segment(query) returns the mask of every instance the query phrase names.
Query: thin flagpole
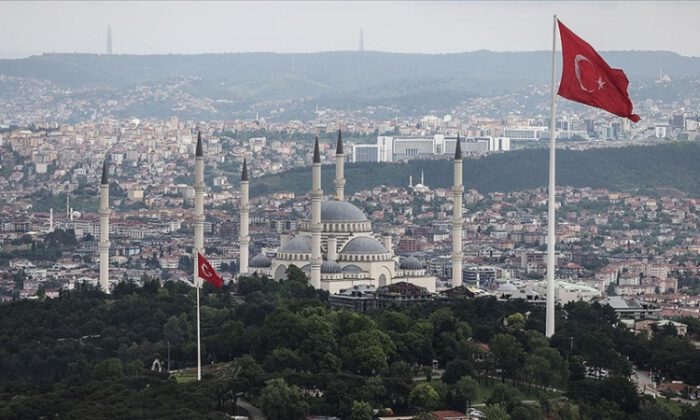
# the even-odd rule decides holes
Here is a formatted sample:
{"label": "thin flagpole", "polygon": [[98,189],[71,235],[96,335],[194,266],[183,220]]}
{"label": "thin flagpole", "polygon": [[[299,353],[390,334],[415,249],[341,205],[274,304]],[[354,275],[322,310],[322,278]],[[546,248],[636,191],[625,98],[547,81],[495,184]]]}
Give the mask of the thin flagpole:
{"label": "thin flagpole", "polygon": [[551,109],[549,134],[550,140],[549,149],[549,174],[548,197],[548,225],[547,248],[547,290],[546,313],[546,336],[550,337],[554,334],[555,328],[555,272],[556,268],[555,255],[555,247],[556,239],[555,230],[556,226],[555,213],[555,191],[556,187],[555,176],[555,154],[556,146],[555,142],[556,132],[556,51],[557,15],[553,15],[552,65],[551,90]]}
{"label": "thin flagpole", "polygon": [[197,312],[197,380],[201,382],[201,344],[200,321],[200,283],[198,273],[199,269],[197,262],[195,262],[196,266],[195,271],[197,274],[195,277],[196,295],[197,302],[196,306]]}

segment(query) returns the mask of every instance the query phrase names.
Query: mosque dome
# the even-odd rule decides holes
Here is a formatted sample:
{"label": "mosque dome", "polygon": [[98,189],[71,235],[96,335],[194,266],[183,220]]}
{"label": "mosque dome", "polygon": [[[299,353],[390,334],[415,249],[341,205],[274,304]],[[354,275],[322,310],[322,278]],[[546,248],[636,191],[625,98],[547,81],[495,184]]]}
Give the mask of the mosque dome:
{"label": "mosque dome", "polygon": [[424,269],[423,264],[416,258],[411,256],[402,260],[399,267],[402,270],[420,270]]}
{"label": "mosque dome", "polygon": [[363,222],[368,220],[364,212],[354,205],[345,201],[323,201],[321,207],[321,220],[324,222]]}
{"label": "mosque dome", "polygon": [[341,254],[385,254],[389,252],[381,243],[372,237],[360,236],[349,241],[341,251]]}
{"label": "mosque dome", "polygon": [[279,251],[281,252],[302,253],[307,253],[311,252],[311,236],[307,235],[297,235],[292,239],[285,244]]}
{"label": "mosque dome", "polygon": [[323,261],[321,267],[321,271],[322,273],[333,274],[337,274],[342,272],[342,267],[337,263],[333,261]]}
{"label": "mosque dome", "polygon": [[496,290],[500,293],[508,293],[517,292],[518,288],[514,285],[510,283],[504,283]]}
{"label": "mosque dome", "polygon": [[260,253],[250,260],[249,266],[252,268],[269,268],[272,264],[272,262],[270,258],[261,253]]}

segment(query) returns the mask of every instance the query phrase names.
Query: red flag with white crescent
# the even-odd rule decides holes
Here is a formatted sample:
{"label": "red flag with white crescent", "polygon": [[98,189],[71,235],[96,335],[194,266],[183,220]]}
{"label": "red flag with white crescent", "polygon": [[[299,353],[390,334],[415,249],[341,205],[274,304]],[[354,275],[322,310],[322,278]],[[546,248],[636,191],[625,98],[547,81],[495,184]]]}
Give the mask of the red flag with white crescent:
{"label": "red flag with white crescent", "polygon": [[209,261],[200,253],[198,251],[198,277],[205,280],[214,286],[218,288],[222,288],[223,284],[223,280],[211,265]]}
{"label": "red flag with white crescent", "polygon": [[561,38],[563,59],[563,69],[558,94],[567,99],[602,109],[635,122],[639,121],[640,117],[633,113],[633,105],[627,91],[629,82],[623,70],[610,67],[592,46],[568,29],[562,22],[558,20],[558,25]]}

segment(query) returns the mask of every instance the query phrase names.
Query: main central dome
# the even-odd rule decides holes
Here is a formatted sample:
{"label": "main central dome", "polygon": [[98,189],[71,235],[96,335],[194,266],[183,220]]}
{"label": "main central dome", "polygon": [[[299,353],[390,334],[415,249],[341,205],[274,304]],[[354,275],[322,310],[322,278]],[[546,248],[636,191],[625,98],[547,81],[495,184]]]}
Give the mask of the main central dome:
{"label": "main central dome", "polygon": [[348,202],[342,201],[323,201],[321,207],[321,220],[324,222],[363,222],[368,220],[364,212],[354,205]]}

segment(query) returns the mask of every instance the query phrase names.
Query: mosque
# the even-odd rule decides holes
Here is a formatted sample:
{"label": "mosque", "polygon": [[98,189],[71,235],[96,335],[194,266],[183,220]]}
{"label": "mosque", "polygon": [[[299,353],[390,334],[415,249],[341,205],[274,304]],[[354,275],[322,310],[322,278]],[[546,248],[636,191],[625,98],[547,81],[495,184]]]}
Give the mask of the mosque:
{"label": "mosque", "polygon": [[[369,285],[377,287],[403,282],[426,288],[430,292],[436,292],[436,277],[427,274],[421,262],[413,257],[399,259],[393,252],[391,236],[375,234],[372,230],[372,224],[362,210],[344,199],[344,156],[342,136],[339,130],[336,151],[336,174],[334,182],[335,193],[331,199],[324,199],[321,184],[321,165],[318,138],[314,146],[310,218],[302,221],[299,229],[293,237],[282,235],[276,256],[271,258],[261,253],[247,262],[249,241],[248,230],[248,176],[245,162],[242,174],[241,193],[241,249],[240,274],[254,274],[265,275],[278,280],[285,278],[288,267],[296,265],[309,275],[311,285],[334,294],[357,285]],[[456,199],[461,203],[461,148],[458,141],[455,153],[455,162],[459,158],[459,184],[455,190],[460,196]],[[461,205],[456,208],[459,212],[459,249],[453,251],[453,258],[459,258],[459,274],[461,274]],[[461,275],[457,280],[461,283]]]}
{"label": "mosque", "polygon": [[[314,147],[312,171],[311,211],[309,218],[301,222],[299,231],[291,238],[286,234],[281,236],[280,245],[275,256],[271,258],[261,253],[249,260],[249,180],[246,160],[243,164],[241,180],[240,225],[239,233],[240,249],[239,275],[259,274],[278,280],[284,279],[288,268],[293,264],[308,274],[312,287],[325,290],[332,294],[357,286],[381,287],[403,282],[424,288],[431,292],[436,292],[436,277],[427,274],[421,262],[412,256],[401,259],[393,253],[392,239],[389,235],[377,235],[372,230],[372,224],[362,210],[344,199],[344,155],[342,137],[339,129],[336,150],[335,195],[325,201],[321,184],[321,165],[318,138]],[[462,192],[462,158],[461,143],[458,136],[455,148],[453,198],[452,243],[452,286],[462,286]],[[99,283],[102,290],[109,293],[109,218],[111,212],[109,206],[109,188],[107,163],[105,159],[100,186],[100,206]],[[204,168],[201,135],[198,135],[195,156],[195,245],[192,256],[196,260],[198,252],[204,252],[203,228],[204,222]]]}

